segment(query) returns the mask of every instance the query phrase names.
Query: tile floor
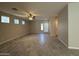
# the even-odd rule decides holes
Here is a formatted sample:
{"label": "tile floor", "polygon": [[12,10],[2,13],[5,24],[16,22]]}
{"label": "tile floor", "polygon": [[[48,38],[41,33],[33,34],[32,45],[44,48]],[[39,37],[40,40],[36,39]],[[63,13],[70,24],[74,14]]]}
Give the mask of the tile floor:
{"label": "tile floor", "polygon": [[79,50],[72,50],[74,49],[70,50],[68,49],[59,41],[57,41],[59,40],[54,37],[51,37],[47,34],[32,34],[34,35],[30,35],[19,38],[8,42],[2,45],[0,45],[0,55],[5,56],[5,55],[10,56],[79,56]]}

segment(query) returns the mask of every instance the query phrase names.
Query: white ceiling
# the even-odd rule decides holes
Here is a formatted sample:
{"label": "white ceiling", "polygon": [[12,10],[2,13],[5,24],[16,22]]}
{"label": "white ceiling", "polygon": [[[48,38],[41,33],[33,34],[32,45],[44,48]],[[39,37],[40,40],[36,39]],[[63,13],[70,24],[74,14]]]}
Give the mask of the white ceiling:
{"label": "white ceiling", "polygon": [[[27,13],[28,12],[35,16],[43,16],[43,19],[45,17],[54,16],[58,14],[67,4],[66,2],[15,2],[17,3],[13,2],[15,3],[11,2],[10,3],[8,2],[9,3],[5,2],[5,3],[0,2],[0,10],[8,13],[13,14],[17,16],[26,17]],[[15,8],[20,9],[18,11],[14,11],[10,8]]]}
{"label": "white ceiling", "polygon": [[59,3],[55,2],[57,3],[53,2],[41,2],[43,3],[39,2],[41,3],[27,3],[28,8],[31,13],[34,13],[41,16],[48,16],[52,15],[52,16],[57,14],[67,3],[61,3],[57,2]]}

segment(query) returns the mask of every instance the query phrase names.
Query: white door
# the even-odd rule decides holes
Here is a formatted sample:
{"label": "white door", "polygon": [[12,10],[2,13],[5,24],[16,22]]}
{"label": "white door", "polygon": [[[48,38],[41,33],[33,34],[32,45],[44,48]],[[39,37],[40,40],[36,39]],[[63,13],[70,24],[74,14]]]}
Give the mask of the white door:
{"label": "white door", "polygon": [[41,23],[41,32],[48,32],[48,23]]}
{"label": "white door", "polygon": [[48,32],[48,23],[44,23],[44,32]]}

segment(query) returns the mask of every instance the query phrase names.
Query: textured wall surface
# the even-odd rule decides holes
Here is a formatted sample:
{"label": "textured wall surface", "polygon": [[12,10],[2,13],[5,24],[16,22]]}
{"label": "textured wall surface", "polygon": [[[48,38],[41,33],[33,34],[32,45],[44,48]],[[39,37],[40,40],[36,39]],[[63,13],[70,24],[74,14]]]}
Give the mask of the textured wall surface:
{"label": "textured wall surface", "polygon": [[61,10],[61,12],[59,14],[58,27],[58,37],[61,42],[66,46],[68,45],[68,6],[67,6],[62,9],[64,10]]}
{"label": "textured wall surface", "polygon": [[[21,21],[22,18],[10,15],[6,13],[0,12],[0,15],[9,16],[10,18],[10,23],[9,24],[3,23],[0,22],[0,43],[11,40],[24,35],[29,33],[29,21],[28,23],[25,19],[26,22],[27,23],[23,25],[22,26]],[[13,19],[14,17],[15,19],[15,17],[19,19],[20,19],[20,24],[16,25],[18,24],[14,24]],[[1,17],[0,20],[1,22]]]}

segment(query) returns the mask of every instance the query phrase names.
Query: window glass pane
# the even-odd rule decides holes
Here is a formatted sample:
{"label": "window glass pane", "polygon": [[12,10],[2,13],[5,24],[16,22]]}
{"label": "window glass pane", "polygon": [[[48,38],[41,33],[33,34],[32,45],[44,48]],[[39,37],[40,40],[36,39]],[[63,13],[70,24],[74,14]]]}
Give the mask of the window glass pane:
{"label": "window glass pane", "polygon": [[43,22],[41,25],[41,31],[43,31]]}
{"label": "window glass pane", "polygon": [[9,17],[7,16],[1,16],[1,23],[10,23]]}
{"label": "window glass pane", "polygon": [[48,32],[48,23],[44,23],[44,32]]}
{"label": "window glass pane", "polygon": [[22,21],[22,24],[25,24],[25,21]]}
{"label": "window glass pane", "polygon": [[19,19],[14,19],[14,24],[19,24]]}

